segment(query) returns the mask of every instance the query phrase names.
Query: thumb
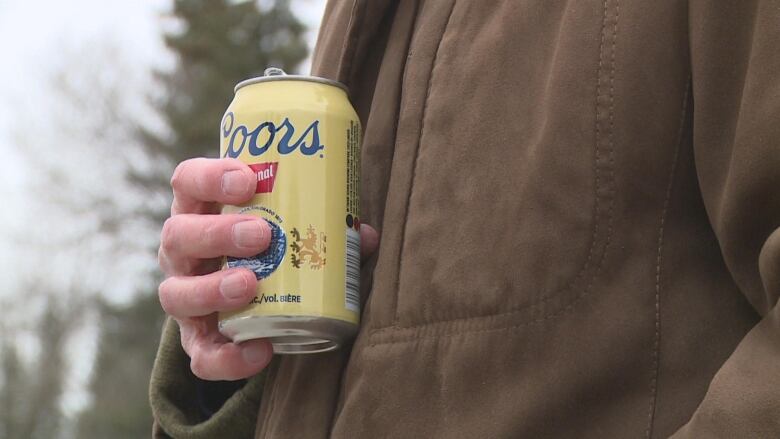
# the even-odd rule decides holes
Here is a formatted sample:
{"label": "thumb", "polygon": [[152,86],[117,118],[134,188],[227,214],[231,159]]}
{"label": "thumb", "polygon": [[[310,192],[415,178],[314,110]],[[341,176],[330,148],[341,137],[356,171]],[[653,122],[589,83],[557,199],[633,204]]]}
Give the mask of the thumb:
{"label": "thumb", "polygon": [[361,256],[365,258],[371,256],[377,250],[379,243],[379,234],[371,225],[361,224],[360,227],[361,249]]}

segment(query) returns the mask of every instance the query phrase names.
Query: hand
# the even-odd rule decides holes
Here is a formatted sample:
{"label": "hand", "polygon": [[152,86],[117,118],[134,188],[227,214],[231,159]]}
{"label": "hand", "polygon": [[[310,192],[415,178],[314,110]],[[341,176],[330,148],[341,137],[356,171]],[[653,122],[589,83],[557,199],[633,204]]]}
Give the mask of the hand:
{"label": "hand", "polygon": [[[217,312],[237,309],[247,305],[255,295],[257,280],[249,269],[235,269],[219,270],[222,256],[247,257],[260,253],[268,247],[271,233],[268,224],[262,219],[249,215],[219,215],[220,204],[240,204],[249,200],[254,194],[256,176],[248,166],[235,159],[199,159],[183,161],[176,169],[171,180],[174,196],[170,217],[163,226],[158,257],[160,266],[167,277],[159,286],[159,298],[164,311],[177,321],[180,327],[182,347],[192,360],[190,366],[194,375],[206,380],[237,380],[259,373],[269,362],[273,353],[271,344],[265,339],[250,340],[237,345],[221,334],[217,327]],[[361,253],[365,256],[372,254],[378,246],[378,234],[371,226],[361,225]]]}

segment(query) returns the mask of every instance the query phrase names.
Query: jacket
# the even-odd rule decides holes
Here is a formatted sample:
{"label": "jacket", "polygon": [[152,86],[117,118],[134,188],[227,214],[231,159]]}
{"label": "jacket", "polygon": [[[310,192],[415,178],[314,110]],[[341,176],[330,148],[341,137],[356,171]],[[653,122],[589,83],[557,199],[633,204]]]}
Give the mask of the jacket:
{"label": "jacket", "polygon": [[313,74],[347,83],[364,127],[362,154],[362,219],[381,231],[381,248],[363,268],[364,307],[360,332],[352,347],[328,354],[277,357],[265,372],[218,402],[208,419],[195,401],[216,399],[221,383],[196,383],[179,344],[176,325],[166,327],[152,380],[151,395],[158,437],[351,438],[718,438],[780,437],[780,150],[780,0],[652,0],[341,0],[328,4],[313,64]]}

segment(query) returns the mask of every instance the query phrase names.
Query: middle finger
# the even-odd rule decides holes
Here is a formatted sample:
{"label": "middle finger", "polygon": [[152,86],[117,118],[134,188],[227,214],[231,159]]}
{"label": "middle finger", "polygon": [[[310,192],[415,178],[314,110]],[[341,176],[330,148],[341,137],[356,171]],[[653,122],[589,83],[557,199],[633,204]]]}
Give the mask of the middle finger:
{"label": "middle finger", "polygon": [[175,266],[191,260],[209,259],[221,256],[247,257],[255,255],[265,250],[268,246],[270,239],[270,228],[265,220],[254,216],[237,214],[227,215],[208,215],[182,214],[169,218],[163,226],[161,238],[161,249],[165,256]]}

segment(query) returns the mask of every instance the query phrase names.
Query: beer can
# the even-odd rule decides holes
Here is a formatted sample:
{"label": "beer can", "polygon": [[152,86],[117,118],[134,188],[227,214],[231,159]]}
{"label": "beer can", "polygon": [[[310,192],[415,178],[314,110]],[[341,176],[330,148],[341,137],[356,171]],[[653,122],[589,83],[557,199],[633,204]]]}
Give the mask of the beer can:
{"label": "beer can", "polygon": [[343,85],[331,80],[309,76],[287,75],[279,69],[269,68],[264,76],[243,81],[235,87],[235,95],[222,120],[220,131],[220,156],[237,158],[250,166],[257,178],[256,193],[250,201],[241,205],[223,207],[222,213],[255,215],[269,222],[272,234],[268,250],[250,258],[225,257],[223,268],[244,267],[254,272],[258,280],[257,295],[246,307],[237,311],[220,313],[219,330],[235,342],[265,337],[273,343],[275,353],[292,354],[323,352],[335,349],[356,335],[359,316],[360,222],[359,218],[360,122]]}

